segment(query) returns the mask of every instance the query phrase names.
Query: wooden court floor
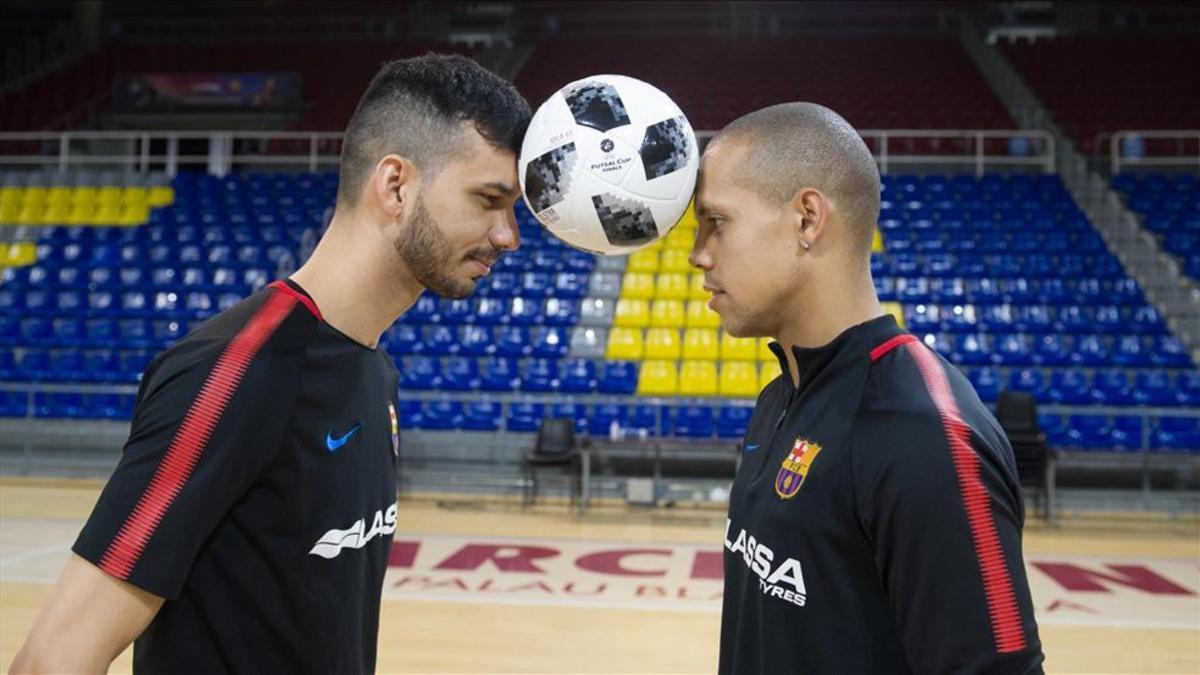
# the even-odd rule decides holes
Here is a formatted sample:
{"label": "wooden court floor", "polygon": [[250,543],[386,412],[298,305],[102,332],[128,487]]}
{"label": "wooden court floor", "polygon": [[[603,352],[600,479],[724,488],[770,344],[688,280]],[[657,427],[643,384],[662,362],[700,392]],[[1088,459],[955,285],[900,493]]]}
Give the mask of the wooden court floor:
{"label": "wooden court floor", "polygon": [[[673,509],[640,510],[612,504],[593,509],[584,517],[569,515],[562,504],[546,504],[525,512],[511,502],[428,496],[401,500],[392,564],[385,580],[378,667],[383,673],[713,673],[716,663],[720,592],[719,563],[725,516],[718,508],[682,505]],[[1111,515],[1068,518],[1058,529],[1033,521],[1026,527],[1025,552],[1049,673],[1200,673],[1200,522],[1195,518],[1169,520],[1160,515]],[[0,479],[0,662],[7,669],[102,486],[99,481]],[[113,673],[130,671],[128,651],[114,664]]]}

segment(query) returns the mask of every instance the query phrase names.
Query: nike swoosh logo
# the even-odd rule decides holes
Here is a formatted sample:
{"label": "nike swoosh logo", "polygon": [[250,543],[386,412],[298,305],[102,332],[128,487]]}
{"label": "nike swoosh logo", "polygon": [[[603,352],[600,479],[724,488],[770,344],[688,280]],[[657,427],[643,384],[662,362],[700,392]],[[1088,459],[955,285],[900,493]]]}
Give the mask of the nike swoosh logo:
{"label": "nike swoosh logo", "polygon": [[327,433],[326,442],[327,449],[331,453],[335,452],[348,442],[352,436],[360,430],[362,423],[358,423],[345,434],[339,438],[334,438],[331,431]]}
{"label": "nike swoosh logo", "polygon": [[748,453],[756,450],[759,448],[759,444],[749,444],[745,446],[744,451]]}

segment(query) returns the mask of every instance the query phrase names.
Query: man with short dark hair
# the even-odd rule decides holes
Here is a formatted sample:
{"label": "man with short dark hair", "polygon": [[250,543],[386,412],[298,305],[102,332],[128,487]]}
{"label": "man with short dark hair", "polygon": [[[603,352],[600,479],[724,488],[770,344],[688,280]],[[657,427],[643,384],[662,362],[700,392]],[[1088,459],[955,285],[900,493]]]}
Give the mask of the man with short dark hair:
{"label": "man with short dark hair", "polygon": [[880,178],[872,156],[854,129],[832,110],[810,103],[787,103],[757,111],[732,122],[709,143],[702,159],[696,202],[699,227],[690,262],[704,272],[711,305],[733,337],[770,336],[783,373],[761,393],[745,436],[744,455],[731,492],[725,539],[725,577],[719,671],[725,675],[745,673],[1037,673],[1043,659],[1021,554],[1023,510],[1012,451],[1002,430],[962,375],[883,312],[869,272],[871,242],[880,207]]}
{"label": "man with short dark hair", "polygon": [[332,222],[310,259],[291,278],[274,283],[205,323],[155,359],[142,378],[131,431],[123,456],[78,539],[60,579],[11,667],[13,672],[101,672],[134,639],[134,669],[155,672],[365,673],[374,671],[381,589],[396,521],[397,373],[390,357],[378,347],[380,335],[428,289],[447,297],[467,296],[500,256],[520,243],[512,207],[519,192],[515,160],[532,112],[513,86],[464,57],[431,55],[386,64],[371,82],[346,130],[337,204]]}

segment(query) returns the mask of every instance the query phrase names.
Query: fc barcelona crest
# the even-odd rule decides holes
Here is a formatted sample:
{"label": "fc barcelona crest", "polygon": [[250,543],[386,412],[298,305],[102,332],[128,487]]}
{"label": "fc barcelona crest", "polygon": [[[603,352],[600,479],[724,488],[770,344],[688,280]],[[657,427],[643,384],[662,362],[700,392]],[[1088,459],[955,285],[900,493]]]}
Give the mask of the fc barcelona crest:
{"label": "fc barcelona crest", "polygon": [[789,454],[783,461],[775,481],[775,490],[781,499],[787,500],[795,496],[804,482],[811,465],[821,450],[821,446],[797,437]]}

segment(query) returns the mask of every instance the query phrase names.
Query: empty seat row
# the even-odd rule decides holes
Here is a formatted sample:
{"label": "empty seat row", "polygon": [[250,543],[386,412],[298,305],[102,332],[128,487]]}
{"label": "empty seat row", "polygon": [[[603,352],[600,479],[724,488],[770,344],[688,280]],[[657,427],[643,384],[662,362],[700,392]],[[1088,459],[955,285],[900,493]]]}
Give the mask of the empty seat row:
{"label": "empty seat row", "polygon": [[1030,334],[1008,333],[992,335],[980,333],[926,333],[913,329],[931,347],[956,364],[971,366],[997,365],[1002,366],[1032,366],[1055,367],[1076,366],[1093,368],[1115,366],[1134,368],[1185,368],[1194,366],[1186,346],[1177,338],[1171,335],[1149,336],[1127,335],[1114,336],[1090,335],[1068,336],[1056,334]]}
{"label": "empty seat row", "polygon": [[1163,452],[1200,453],[1200,417],[1154,417],[1147,423],[1141,416],[1069,415],[1040,414],[1039,425],[1051,446],[1062,449],[1112,451],[1132,451],[1147,450]]}
{"label": "empty seat row", "polygon": [[691,438],[718,438],[733,441],[744,436],[752,408],[745,406],[679,406],[598,404],[518,402],[436,400],[435,401],[402,400],[398,414],[400,425],[407,429],[440,430],[535,432],[546,417],[566,418],[574,421],[577,433],[587,433],[593,436],[607,436],[615,429],[624,435],[671,436]]}
{"label": "empty seat row", "polygon": [[1019,368],[1010,370],[1007,374],[996,368],[965,368],[968,377],[982,400],[995,401],[1001,389],[1028,392],[1044,404],[1173,407],[1200,407],[1200,370],[1185,370],[1176,372],[1158,370],[1140,371],[1133,375],[1128,371],[1110,368],[1097,369],[1093,372],[1081,369],[1053,369]]}
{"label": "empty seat row", "polygon": [[1123,306],[1106,304],[1081,305],[999,304],[995,305],[910,303],[904,303],[904,313],[907,327],[914,332],[938,331],[954,333],[999,332],[1018,332],[1036,334],[1080,335],[1085,334],[1124,335],[1164,335],[1168,333],[1166,325],[1156,308],[1148,304]]}

